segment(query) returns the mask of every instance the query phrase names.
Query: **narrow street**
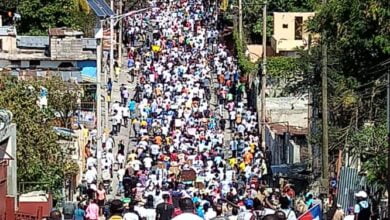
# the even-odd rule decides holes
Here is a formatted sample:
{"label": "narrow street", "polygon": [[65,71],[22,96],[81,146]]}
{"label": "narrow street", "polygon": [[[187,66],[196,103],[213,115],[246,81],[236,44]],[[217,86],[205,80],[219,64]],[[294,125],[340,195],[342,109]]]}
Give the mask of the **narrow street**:
{"label": "narrow street", "polygon": [[0,220],[299,220],[388,220],[390,215],[390,13],[389,0],[276,0],[155,0],[141,1],[107,0],[4,0],[0,2]]}

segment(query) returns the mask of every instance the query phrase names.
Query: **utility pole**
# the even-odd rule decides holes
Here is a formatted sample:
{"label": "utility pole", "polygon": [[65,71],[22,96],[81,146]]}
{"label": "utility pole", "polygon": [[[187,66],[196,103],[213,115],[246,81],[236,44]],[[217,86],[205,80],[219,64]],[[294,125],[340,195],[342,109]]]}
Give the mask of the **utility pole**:
{"label": "utility pole", "polygon": [[[388,152],[387,159],[387,171],[387,188],[388,194],[390,191],[390,71],[388,66],[387,73],[387,126],[388,134],[387,139],[388,145],[387,154]],[[390,196],[388,196],[388,201],[387,216],[389,219],[390,215]]]}
{"label": "utility pole", "polygon": [[[110,77],[113,81],[114,79],[114,44],[114,18],[115,17],[111,16],[110,21]],[[110,2],[110,6],[112,10],[112,11],[116,11],[114,9],[114,0],[111,0]]]}
{"label": "utility pole", "polygon": [[242,42],[243,38],[243,27],[242,12],[242,0],[239,0],[239,6],[238,4],[239,14],[239,38]]}
{"label": "utility pole", "polygon": [[[122,19],[120,19],[119,24],[119,31],[118,48],[118,64],[121,68],[122,64],[122,41],[123,35],[122,37],[123,31],[123,23]],[[120,0],[119,5],[119,13],[117,13],[118,15],[123,13],[123,0]]]}
{"label": "utility pole", "polygon": [[[101,160],[102,154],[101,156],[102,148],[102,115],[101,108],[102,110],[101,95],[101,87],[102,83],[101,83],[102,61],[102,47],[103,39],[97,39],[97,79],[96,86],[97,90],[96,91],[97,111],[97,115],[96,119],[97,123],[97,133],[96,137],[97,141],[97,155],[96,153],[97,159],[97,179],[100,180],[101,176],[102,167],[101,166]],[[103,35],[103,21],[101,21],[101,29]]]}
{"label": "utility pole", "polygon": [[[313,105],[313,101],[312,92],[313,90],[311,85],[308,90],[308,132],[307,136],[308,152],[309,155],[308,155],[310,167],[311,171],[313,171],[313,160],[312,156],[313,154],[313,150],[311,142],[312,136],[312,127]],[[312,41],[311,34],[309,34],[308,39],[308,52],[310,56],[311,54],[311,43]],[[310,67],[309,72],[310,74],[312,71]]]}
{"label": "utility pole", "polygon": [[262,65],[261,86],[261,135],[262,141],[261,146],[262,150],[265,150],[266,145],[265,140],[266,134],[265,136],[266,116],[266,102],[265,98],[266,82],[266,66],[267,62],[266,53],[267,46],[266,48],[267,37],[266,32],[267,34],[267,3],[265,0],[263,3],[263,34],[262,38],[263,50],[263,61]]}
{"label": "utility pole", "polygon": [[[327,197],[329,190],[329,179],[328,152],[329,148],[328,144],[328,91],[327,84],[328,86],[327,73],[327,67],[328,63],[327,56],[327,44],[325,41],[326,31],[323,31],[322,36],[322,66],[321,70],[322,74],[321,73],[322,79],[322,185],[323,192]],[[326,5],[327,0],[322,0],[323,5]]]}

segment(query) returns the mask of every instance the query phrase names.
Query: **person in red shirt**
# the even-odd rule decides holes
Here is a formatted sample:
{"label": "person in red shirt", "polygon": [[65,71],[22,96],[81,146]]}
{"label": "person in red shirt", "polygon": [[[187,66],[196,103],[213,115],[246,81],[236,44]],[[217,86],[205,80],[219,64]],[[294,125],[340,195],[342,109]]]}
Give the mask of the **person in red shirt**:
{"label": "person in red shirt", "polygon": [[176,151],[175,150],[171,153],[170,157],[171,161],[178,161],[178,155]]}

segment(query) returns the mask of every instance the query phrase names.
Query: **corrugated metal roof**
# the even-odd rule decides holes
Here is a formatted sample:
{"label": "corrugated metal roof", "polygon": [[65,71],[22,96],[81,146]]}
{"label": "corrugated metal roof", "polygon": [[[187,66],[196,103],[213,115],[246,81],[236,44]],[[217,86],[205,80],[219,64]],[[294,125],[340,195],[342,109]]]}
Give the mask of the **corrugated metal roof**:
{"label": "corrugated metal roof", "polygon": [[288,126],[283,124],[275,123],[276,124],[271,124],[269,125],[272,131],[277,134],[279,135],[283,135],[285,132],[289,131],[290,135],[307,135],[309,129],[295,126]]}
{"label": "corrugated metal roof", "polygon": [[83,35],[83,32],[72,30],[74,29],[63,27],[59,28],[50,28],[49,31],[49,36],[74,36]]}
{"label": "corrugated metal roof", "polygon": [[86,49],[96,49],[97,45],[96,39],[92,38],[84,38],[83,41],[83,48]]}
{"label": "corrugated metal roof", "polygon": [[36,48],[45,49],[49,44],[49,37],[47,36],[18,36],[17,39],[17,47],[26,48]]}
{"label": "corrugated metal roof", "polygon": [[14,26],[0,26],[0,36],[16,36],[16,30]]}

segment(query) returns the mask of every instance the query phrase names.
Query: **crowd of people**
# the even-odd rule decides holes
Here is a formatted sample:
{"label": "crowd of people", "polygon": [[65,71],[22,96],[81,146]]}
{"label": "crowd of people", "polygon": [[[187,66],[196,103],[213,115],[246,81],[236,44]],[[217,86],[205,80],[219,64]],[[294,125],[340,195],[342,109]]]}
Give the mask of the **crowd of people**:
{"label": "crowd of people", "polygon": [[[98,184],[96,152],[90,142],[86,148],[87,158],[86,162],[87,170],[80,195],[87,195],[74,212],[76,220],[83,219],[96,220],[103,215],[108,219],[142,220],[168,220],[227,219],[232,220],[283,219],[293,220],[315,204],[312,195],[306,196],[299,209],[292,209],[295,193],[288,181],[283,181],[280,188],[266,188],[268,181],[272,175],[270,167],[271,155],[267,149],[259,145],[258,127],[256,111],[246,104],[245,82],[241,81],[240,73],[235,59],[226,47],[219,41],[217,1],[188,0],[172,1],[149,1],[152,7],[150,11],[127,18],[127,35],[129,76],[137,85],[133,97],[123,83],[120,89],[121,100],[110,105],[112,130],[109,137],[104,140],[103,152],[98,152],[102,158],[102,182]],[[118,144],[118,151],[113,154],[115,136],[121,132],[122,126],[126,127],[130,126],[129,139],[136,140],[127,150],[122,141]],[[108,202],[107,196],[113,190],[118,198]],[[110,182],[115,174],[119,178],[118,186],[113,186]],[[112,93],[112,83],[109,79],[108,93]]]}

